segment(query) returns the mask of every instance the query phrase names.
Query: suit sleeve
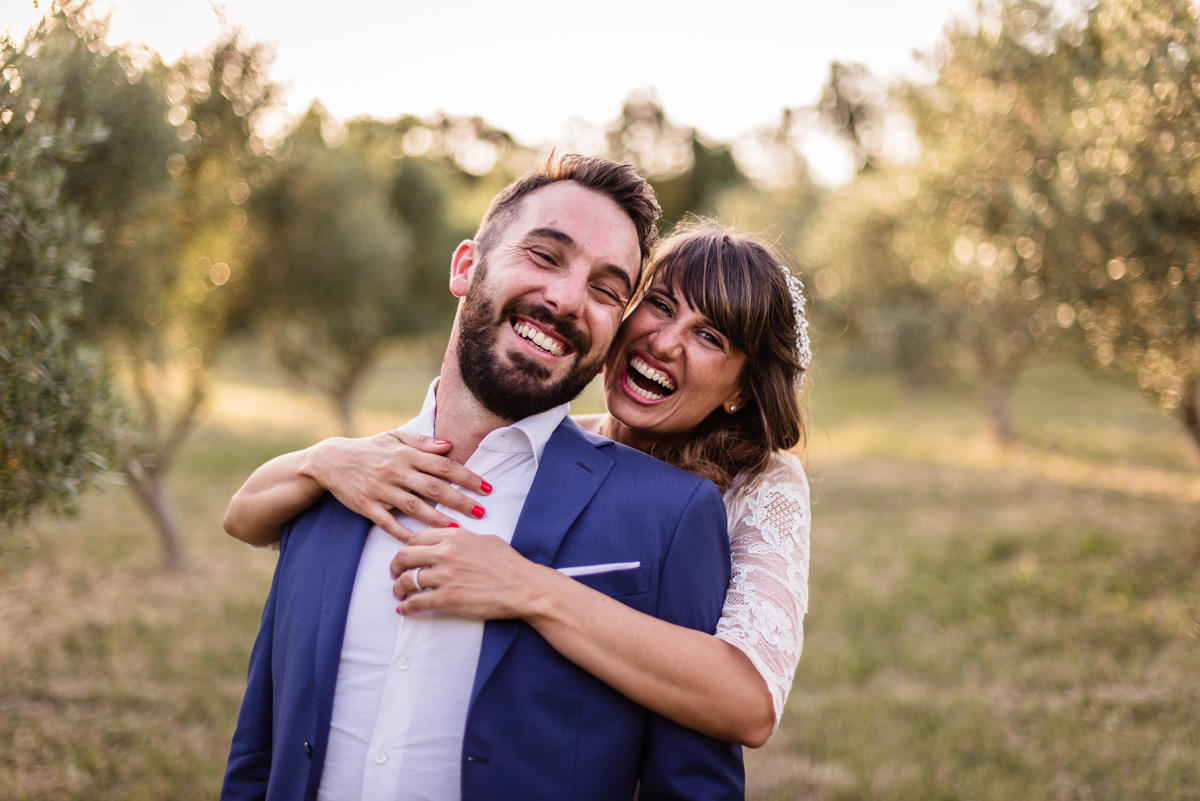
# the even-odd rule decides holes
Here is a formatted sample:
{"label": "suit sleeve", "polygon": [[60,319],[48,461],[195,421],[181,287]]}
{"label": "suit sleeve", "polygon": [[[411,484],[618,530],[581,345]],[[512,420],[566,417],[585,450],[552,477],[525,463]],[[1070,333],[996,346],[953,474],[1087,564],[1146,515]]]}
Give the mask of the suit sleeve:
{"label": "suit sleeve", "polygon": [[264,608],[259,630],[251,652],[245,692],[232,742],[220,797],[221,801],[246,801],[265,798],[271,766],[273,739],[273,704],[272,653],[277,592],[281,565],[288,535],[286,530],[280,542],[280,553],[272,583]]}
{"label": "suit sleeve", "polygon": [[[730,552],[726,528],[725,506],[715,486],[706,480],[697,487],[682,513],[663,562],[657,616],[669,622],[708,632],[713,631],[720,616],[730,572]],[[708,737],[653,714],[647,732],[640,778],[640,801],[712,801],[744,798],[744,776],[740,746]]]}

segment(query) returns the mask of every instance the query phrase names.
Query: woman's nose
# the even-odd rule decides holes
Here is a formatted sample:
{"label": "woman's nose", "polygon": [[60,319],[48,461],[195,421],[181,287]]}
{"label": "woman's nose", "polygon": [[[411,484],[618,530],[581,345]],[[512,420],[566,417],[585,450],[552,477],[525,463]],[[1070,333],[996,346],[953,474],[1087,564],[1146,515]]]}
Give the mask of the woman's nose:
{"label": "woman's nose", "polygon": [[663,326],[652,333],[649,339],[649,349],[652,355],[665,360],[676,357],[682,348],[682,332],[677,324],[670,323]]}

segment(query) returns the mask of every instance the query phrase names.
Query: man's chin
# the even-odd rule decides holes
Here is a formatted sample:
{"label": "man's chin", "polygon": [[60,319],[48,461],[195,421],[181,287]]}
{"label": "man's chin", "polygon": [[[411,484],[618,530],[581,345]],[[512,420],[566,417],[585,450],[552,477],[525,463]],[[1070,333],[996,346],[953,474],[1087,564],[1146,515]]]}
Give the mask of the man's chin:
{"label": "man's chin", "polygon": [[463,370],[463,374],[471,391],[486,408],[504,419],[515,420],[545,411],[573,400],[590,382],[598,370],[579,370],[575,363],[561,377],[556,377],[543,365],[535,363],[523,356],[509,354],[508,365],[492,365],[479,372]]}
{"label": "man's chin", "polygon": [[507,354],[508,367],[504,368],[514,382],[524,382],[532,386],[536,381],[548,387],[561,380],[569,375],[569,366],[564,370],[562,376],[556,378],[550,366],[537,361],[523,353],[510,350]]}

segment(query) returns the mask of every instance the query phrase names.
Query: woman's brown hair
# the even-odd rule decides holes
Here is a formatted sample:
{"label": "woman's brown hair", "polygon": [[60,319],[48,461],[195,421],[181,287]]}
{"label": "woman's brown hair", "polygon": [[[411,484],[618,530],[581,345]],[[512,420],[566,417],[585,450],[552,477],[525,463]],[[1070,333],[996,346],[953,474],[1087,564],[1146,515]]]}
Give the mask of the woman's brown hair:
{"label": "woman's brown hair", "polygon": [[773,451],[790,449],[803,441],[805,430],[796,391],[806,368],[798,353],[797,318],[806,312],[795,308],[779,255],[771,245],[754,236],[737,233],[705,219],[684,222],[655,248],[648,271],[650,283],[667,286],[713,323],[746,358],[740,381],[745,401],[733,414],[719,407],[687,434],[654,441],[648,453],[714,482],[724,493],[738,474],[747,470],[752,476],[764,470]]}

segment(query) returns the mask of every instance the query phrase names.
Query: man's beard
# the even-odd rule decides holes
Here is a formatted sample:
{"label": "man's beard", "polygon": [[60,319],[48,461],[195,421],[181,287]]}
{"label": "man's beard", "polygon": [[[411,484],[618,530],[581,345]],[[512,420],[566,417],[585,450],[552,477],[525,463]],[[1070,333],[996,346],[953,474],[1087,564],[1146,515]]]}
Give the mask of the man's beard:
{"label": "man's beard", "polygon": [[[590,339],[573,323],[556,318],[547,308],[517,299],[510,301],[497,313],[484,288],[485,265],[481,262],[476,267],[477,273],[468,289],[460,317],[457,350],[459,370],[469,390],[488,410],[504,419],[513,421],[545,411],[575,398],[602,368],[605,354],[601,353],[589,361],[582,361],[590,346]],[[518,352],[508,354],[509,365],[502,365],[496,347],[500,327],[518,315],[537,321],[571,346],[575,361],[569,373],[556,382],[548,383],[551,373],[545,366]]]}

